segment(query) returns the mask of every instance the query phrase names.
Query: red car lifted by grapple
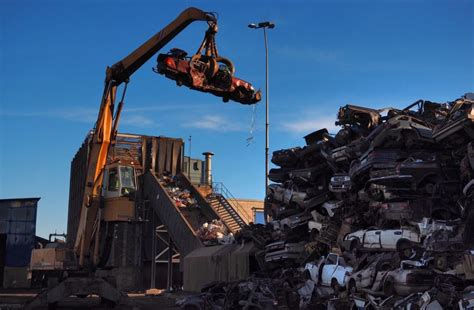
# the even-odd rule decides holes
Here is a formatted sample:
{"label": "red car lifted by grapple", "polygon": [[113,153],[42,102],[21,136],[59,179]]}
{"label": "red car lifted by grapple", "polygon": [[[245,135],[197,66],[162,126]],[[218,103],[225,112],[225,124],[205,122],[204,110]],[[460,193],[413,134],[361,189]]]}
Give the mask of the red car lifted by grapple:
{"label": "red car lifted by grapple", "polygon": [[208,92],[223,98],[224,103],[230,100],[249,105],[254,104],[261,100],[261,90],[256,91],[253,86],[249,83],[233,76],[234,68],[231,61],[222,57],[211,57],[203,55],[196,55],[192,57],[187,57],[187,53],[181,49],[173,48],[166,54],[159,54],[157,60],[157,65],[154,71],[165,76],[170,79],[175,80],[178,86],[184,85],[192,89],[204,92]]}

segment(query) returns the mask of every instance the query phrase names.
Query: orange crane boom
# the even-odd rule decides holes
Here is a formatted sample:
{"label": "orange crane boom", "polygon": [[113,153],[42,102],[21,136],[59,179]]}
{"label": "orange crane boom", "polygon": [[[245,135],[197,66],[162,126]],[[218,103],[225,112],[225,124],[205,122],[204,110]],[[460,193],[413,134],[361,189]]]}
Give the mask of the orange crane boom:
{"label": "orange crane boom", "polygon": [[[106,164],[110,144],[114,139],[117,129],[123,104],[123,97],[115,110],[117,87],[124,82],[128,83],[129,77],[156,53],[191,23],[195,21],[208,21],[209,27],[216,28],[216,18],[212,13],[208,13],[196,8],[187,8],[177,18],[123,59],[107,69],[104,90],[98,116],[90,143],[90,149],[84,195],[82,201],[81,212],[77,234],[74,246],[74,251],[79,258],[79,266],[85,266],[87,257],[89,259],[88,264],[94,266],[99,262],[98,249],[101,215],[100,197],[103,177],[103,170]],[[91,243],[95,243],[91,261]],[[126,89],[125,84],[124,95]]]}

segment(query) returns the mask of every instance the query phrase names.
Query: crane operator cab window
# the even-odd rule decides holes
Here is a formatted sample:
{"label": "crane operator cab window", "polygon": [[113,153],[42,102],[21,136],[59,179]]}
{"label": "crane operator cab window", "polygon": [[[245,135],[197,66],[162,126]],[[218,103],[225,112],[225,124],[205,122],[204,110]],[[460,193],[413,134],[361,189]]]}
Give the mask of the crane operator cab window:
{"label": "crane operator cab window", "polygon": [[135,170],[133,167],[127,166],[122,166],[118,166],[106,168],[106,179],[104,183],[104,188],[105,190],[104,197],[107,198],[126,196],[129,196],[135,193],[136,189]]}
{"label": "crane operator cab window", "polygon": [[121,195],[129,195],[135,192],[136,188],[135,181],[135,177],[134,168],[132,167],[122,166],[120,167],[121,187]]}
{"label": "crane operator cab window", "polygon": [[118,191],[120,187],[119,180],[118,169],[116,168],[112,168],[109,170],[108,179],[108,191]]}

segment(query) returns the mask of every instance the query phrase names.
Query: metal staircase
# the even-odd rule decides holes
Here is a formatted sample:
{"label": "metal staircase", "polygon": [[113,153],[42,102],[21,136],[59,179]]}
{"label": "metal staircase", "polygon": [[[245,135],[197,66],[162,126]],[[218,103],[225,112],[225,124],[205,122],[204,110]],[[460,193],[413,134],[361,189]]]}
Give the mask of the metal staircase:
{"label": "metal staircase", "polygon": [[[213,192],[206,197],[213,210],[217,213],[220,218],[229,229],[233,233],[235,233],[245,226],[246,222],[241,215],[247,215],[244,209],[239,205],[237,201],[232,195],[228,189],[221,183],[213,183]],[[228,201],[231,199],[232,203]]]}

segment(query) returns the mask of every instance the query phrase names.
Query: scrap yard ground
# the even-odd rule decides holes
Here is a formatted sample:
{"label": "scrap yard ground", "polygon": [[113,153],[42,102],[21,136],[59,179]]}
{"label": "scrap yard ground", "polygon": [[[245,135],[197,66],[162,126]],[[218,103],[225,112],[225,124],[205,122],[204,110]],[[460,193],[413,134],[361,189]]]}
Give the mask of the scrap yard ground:
{"label": "scrap yard ground", "polygon": [[[179,309],[179,307],[175,305],[176,299],[180,298],[186,294],[182,293],[171,294],[165,294],[157,296],[146,296],[143,294],[136,294],[130,293],[128,295],[132,304],[131,306],[117,306],[113,309],[124,310],[134,309],[152,310],[161,309],[165,310],[172,309]],[[35,297],[38,291],[36,290],[0,290],[0,309],[4,310],[17,309],[23,309],[25,305]],[[71,297],[62,302],[60,306],[56,309],[74,309],[76,310],[93,308],[99,310],[106,309],[110,309],[110,307],[100,306],[100,300],[96,295],[88,298],[83,298]],[[43,306],[36,309],[48,309],[48,306]]]}

